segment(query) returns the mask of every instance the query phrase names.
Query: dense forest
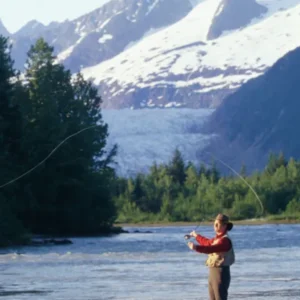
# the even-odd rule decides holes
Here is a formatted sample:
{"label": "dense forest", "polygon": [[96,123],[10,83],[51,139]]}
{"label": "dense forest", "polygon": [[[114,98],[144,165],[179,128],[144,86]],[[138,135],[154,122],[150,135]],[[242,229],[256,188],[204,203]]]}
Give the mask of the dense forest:
{"label": "dense forest", "polygon": [[177,149],[172,159],[167,165],[153,165],[149,174],[140,174],[135,178],[127,179],[119,177],[114,198],[118,211],[118,222],[126,222],[191,221],[195,222],[211,220],[219,212],[227,213],[234,220],[257,218],[275,218],[296,219],[300,218],[300,163],[291,158],[287,161],[282,153],[277,155],[270,154],[268,163],[263,171],[247,175],[246,167],[242,167],[239,173],[241,177],[233,175],[222,176],[216,167],[217,163],[213,161],[208,168],[202,163],[198,168],[191,163],[185,164],[180,153]]}
{"label": "dense forest", "polygon": [[210,167],[199,162],[199,166],[184,162],[179,151],[175,150],[173,158],[168,164],[158,165],[154,163],[148,174],[139,174],[134,178],[119,178],[112,165],[117,154],[117,145],[107,151],[106,144],[110,128],[103,121],[101,113],[101,99],[96,88],[80,74],[74,75],[62,65],[56,62],[53,49],[43,39],[39,39],[29,50],[24,73],[20,74],[14,69],[14,63],[11,58],[11,48],[7,39],[0,36],[0,229],[0,246],[27,243],[32,234],[71,235],[96,235],[114,232],[114,224],[121,222],[195,221],[208,220],[221,211],[229,214],[233,220],[278,215],[285,218],[298,218],[297,214],[300,210],[300,163],[292,159],[286,160],[283,154],[277,155],[271,154],[266,168],[262,171],[248,175],[244,167],[240,171],[241,176],[254,188],[259,198],[239,176],[222,176],[213,160]]}

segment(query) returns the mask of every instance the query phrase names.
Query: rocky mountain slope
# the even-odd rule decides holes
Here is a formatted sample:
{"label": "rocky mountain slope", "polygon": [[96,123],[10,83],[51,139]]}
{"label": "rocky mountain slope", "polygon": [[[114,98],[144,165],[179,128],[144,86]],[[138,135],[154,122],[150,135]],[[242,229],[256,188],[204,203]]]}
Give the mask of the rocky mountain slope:
{"label": "rocky mountain slope", "polygon": [[260,17],[267,12],[267,8],[264,6],[259,4],[254,1],[224,0],[219,5],[213,17],[212,23],[209,29],[207,36],[207,40],[215,39],[221,36],[224,32],[233,30],[237,30],[246,26],[250,24],[253,19]]}
{"label": "rocky mountain slope", "polygon": [[299,116],[300,110],[300,47],[287,54],[276,62],[265,74],[246,83],[239,90],[228,97],[216,110],[210,117],[206,125],[207,133],[217,136],[205,151],[212,152],[218,157],[224,160],[236,168],[240,168],[244,162],[249,170],[259,169],[264,166],[271,152],[279,154],[282,151],[287,158],[293,157],[299,159],[300,157],[300,143],[299,136],[300,120]]}

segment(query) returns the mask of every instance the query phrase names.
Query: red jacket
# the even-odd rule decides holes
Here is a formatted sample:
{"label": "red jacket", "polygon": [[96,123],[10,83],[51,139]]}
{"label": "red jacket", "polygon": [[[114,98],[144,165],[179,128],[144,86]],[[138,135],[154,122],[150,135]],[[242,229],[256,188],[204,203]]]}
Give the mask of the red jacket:
{"label": "red jacket", "polygon": [[[220,240],[219,238],[226,234],[227,233],[223,233],[223,234],[218,235],[217,234],[215,238],[209,239],[198,234],[196,237],[197,242],[201,245],[195,245],[194,250],[198,252],[208,254],[218,252],[226,252],[230,250],[232,246],[230,239],[226,237],[221,239]],[[212,244],[216,239],[219,239],[218,242],[216,244],[212,245]]]}

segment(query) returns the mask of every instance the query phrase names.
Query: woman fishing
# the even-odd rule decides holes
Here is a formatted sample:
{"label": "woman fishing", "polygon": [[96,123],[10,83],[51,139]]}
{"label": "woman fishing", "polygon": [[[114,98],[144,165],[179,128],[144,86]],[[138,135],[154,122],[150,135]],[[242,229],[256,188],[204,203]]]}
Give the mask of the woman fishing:
{"label": "woman fishing", "polygon": [[188,242],[188,247],[192,250],[202,253],[208,254],[208,258],[206,264],[209,268],[209,274],[208,283],[210,300],[228,300],[228,291],[231,279],[230,267],[235,261],[235,255],[232,242],[227,233],[232,229],[233,225],[229,220],[229,217],[223,214],[218,214],[214,222],[214,228],[216,235],[213,239],[209,239],[198,234],[194,231],[190,232],[190,236],[196,238],[196,241],[201,245],[197,245],[192,242]]}

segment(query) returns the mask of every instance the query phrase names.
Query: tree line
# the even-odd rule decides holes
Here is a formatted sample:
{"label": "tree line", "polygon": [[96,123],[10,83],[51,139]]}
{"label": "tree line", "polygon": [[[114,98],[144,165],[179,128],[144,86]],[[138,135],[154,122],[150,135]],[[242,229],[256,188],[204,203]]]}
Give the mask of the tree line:
{"label": "tree line", "polygon": [[118,210],[118,222],[152,222],[165,221],[169,222],[186,221],[191,221],[195,222],[211,220],[219,211],[230,215],[233,220],[249,219],[280,215],[280,218],[300,219],[300,163],[292,158],[287,161],[282,153],[278,154],[270,154],[268,162],[264,170],[247,176],[245,165],[239,170],[242,177],[250,186],[250,188],[240,177],[233,175],[222,176],[218,170],[213,160],[209,168],[203,164],[197,167],[192,163],[185,163],[180,152],[176,150],[170,163],[160,165],[154,164],[151,168],[149,174],[139,174],[134,178],[118,178],[116,191],[114,197]]}

